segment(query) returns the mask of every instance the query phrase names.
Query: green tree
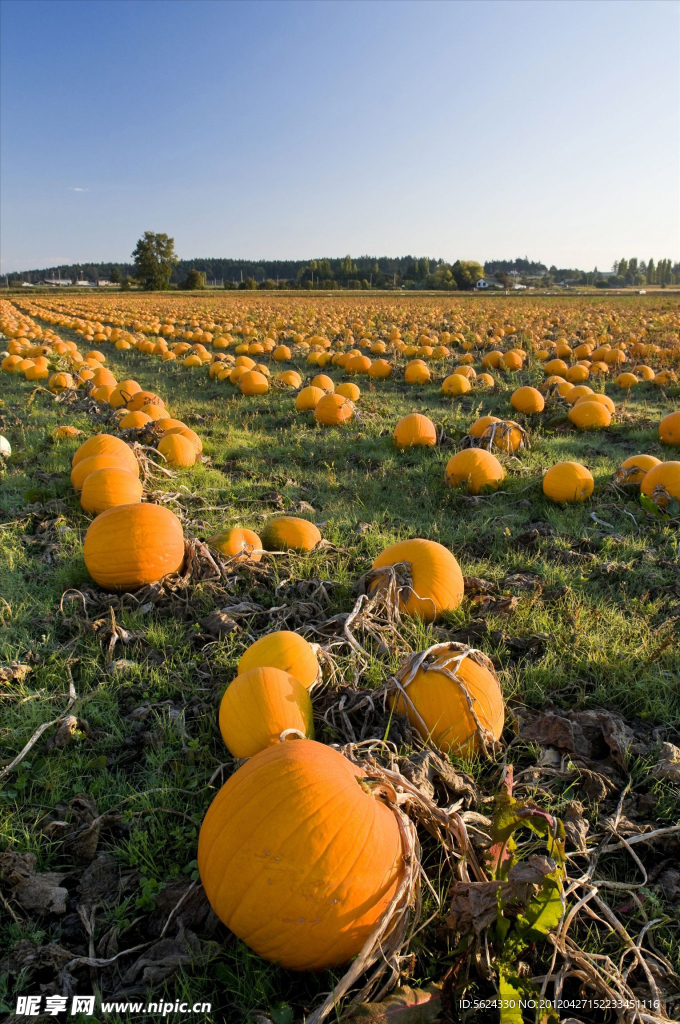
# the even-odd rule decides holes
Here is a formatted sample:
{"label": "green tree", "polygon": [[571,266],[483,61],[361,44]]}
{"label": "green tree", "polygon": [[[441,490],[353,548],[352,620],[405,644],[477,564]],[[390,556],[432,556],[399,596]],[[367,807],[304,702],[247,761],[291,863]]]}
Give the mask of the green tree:
{"label": "green tree", "polygon": [[110,279],[113,284],[121,284],[122,280],[122,275],[119,266],[113,266],[110,275]]}
{"label": "green tree", "polygon": [[136,276],[145,290],[153,291],[166,289],[169,284],[173,268],[178,262],[174,247],[174,240],[164,233],[156,233],[147,230],[137,243],[132,255],[136,268]]}
{"label": "green tree", "polygon": [[628,284],[634,284],[638,283],[639,272],[638,267],[638,262],[637,258],[630,258],[628,266],[628,270],[626,276],[626,280]]}
{"label": "green tree", "polygon": [[187,290],[196,290],[206,288],[206,274],[194,269],[190,269],[186,278],[183,284],[183,288]]}
{"label": "green tree", "polygon": [[239,290],[257,290],[257,283],[253,277],[249,276],[244,281],[239,284]]}
{"label": "green tree", "polygon": [[452,290],[458,288],[453,277],[451,266],[443,261],[439,263],[434,272],[430,277],[432,287],[436,289]]}
{"label": "green tree", "polygon": [[121,284],[121,291],[127,291],[131,290],[131,285],[132,281],[130,276],[126,274],[123,276]]}
{"label": "green tree", "polygon": [[656,269],[655,264],[653,259],[649,259],[647,266],[647,273],[646,275],[648,284],[656,284]]}
{"label": "green tree", "polygon": [[457,260],[451,268],[452,275],[457,287],[462,290],[468,290],[474,288],[476,284],[484,275],[484,271],[482,265],[474,261],[463,261]]}

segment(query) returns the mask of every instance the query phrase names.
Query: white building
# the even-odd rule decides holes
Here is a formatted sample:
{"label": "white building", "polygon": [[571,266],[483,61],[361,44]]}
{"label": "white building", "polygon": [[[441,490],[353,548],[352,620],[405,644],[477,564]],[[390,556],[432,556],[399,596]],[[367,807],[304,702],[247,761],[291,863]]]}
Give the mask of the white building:
{"label": "white building", "polygon": [[45,279],[43,283],[46,285],[58,287],[61,286],[71,286],[73,280],[69,279],[56,278],[52,278],[48,279]]}
{"label": "white building", "polygon": [[475,287],[479,290],[486,290],[491,288],[502,289],[503,287],[501,284],[493,279],[482,278],[477,281]]}

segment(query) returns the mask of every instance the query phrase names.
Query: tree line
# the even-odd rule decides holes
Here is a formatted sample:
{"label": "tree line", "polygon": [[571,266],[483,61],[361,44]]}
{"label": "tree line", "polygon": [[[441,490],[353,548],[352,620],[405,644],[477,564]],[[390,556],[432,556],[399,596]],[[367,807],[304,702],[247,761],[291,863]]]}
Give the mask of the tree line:
{"label": "tree line", "polygon": [[72,264],[25,272],[8,279],[8,284],[21,284],[22,280],[34,282],[51,276],[94,283],[103,279],[128,289],[135,283],[146,290],[163,290],[169,288],[201,289],[210,286],[247,290],[262,289],[419,289],[452,291],[473,289],[482,276],[493,277],[505,287],[513,283],[551,285],[564,283],[574,286],[618,287],[649,284],[664,285],[680,283],[680,264],[673,265],[669,259],[643,261],[628,259],[617,261],[609,274],[572,268],[558,268],[524,258],[487,261],[483,266],[476,261],[458,260],[452,263],[429,257],[353,257],[315,259],[307,261],[255,261],[218,258],[180,260],[175,253],[174,240],[165,233],[146,232],[138,241],[130,263],[112,263]]}

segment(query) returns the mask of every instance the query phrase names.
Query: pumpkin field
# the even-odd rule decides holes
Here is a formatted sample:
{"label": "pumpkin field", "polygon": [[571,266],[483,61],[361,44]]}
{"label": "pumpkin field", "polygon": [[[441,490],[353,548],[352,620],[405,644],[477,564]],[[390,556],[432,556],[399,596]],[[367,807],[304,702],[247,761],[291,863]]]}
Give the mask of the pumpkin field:
{"label": "pumpkin field", "polygon": [[13,1019],[18,994],[97,995],[96,1021],[141,1019],[114,1003],[211,1005],[170,1019],[248,1024],[320,1024],[321,1020],[414,1024],[433,1021],[663,1021],[680,1018],[680,309],[676,296],[231,293],[8,294],[0,305],[0,1011]]}

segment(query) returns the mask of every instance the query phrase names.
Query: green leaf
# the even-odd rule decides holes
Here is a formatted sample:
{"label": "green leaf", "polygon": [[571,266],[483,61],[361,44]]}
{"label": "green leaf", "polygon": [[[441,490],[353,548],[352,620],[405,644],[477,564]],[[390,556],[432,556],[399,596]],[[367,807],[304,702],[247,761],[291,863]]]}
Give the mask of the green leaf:
{"label": "green leaf", "polygon": [[499,969],[499,979],[498,994],[500,1002],[500,1024],[523,1024],[523,1020],[520,1002],[523,996],[520,979],[514,973],[511,965],[501,965]]}
{"label": "green leaf", "polygon": [[640,494],[640,503],[644,509],[653,515],[658,518],[662,518],[662,513],[659,507],[651,498],[644,494]]}
{"label": "green leaf", "polygon": [[291,1006],[285,1003],[279,1003],[271,1007],[270,1014],[273,1024],[294,1024],[294,1012]]}
{"label": "green leaf", "polygon": [[525,914],[518,915],[516,922],[515,929],[517,936],[532,941],[544,937],[551,931],[557,928],[563,912],[563,904],[561,896],[561,885],[557,878],[548,876],[540,892],[534,897],[530,901]]}

